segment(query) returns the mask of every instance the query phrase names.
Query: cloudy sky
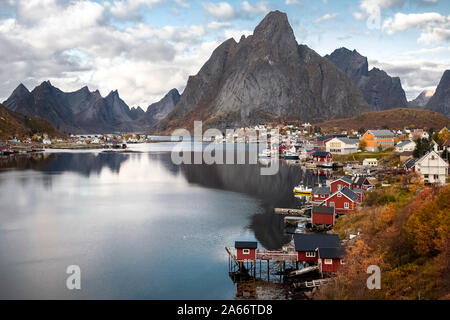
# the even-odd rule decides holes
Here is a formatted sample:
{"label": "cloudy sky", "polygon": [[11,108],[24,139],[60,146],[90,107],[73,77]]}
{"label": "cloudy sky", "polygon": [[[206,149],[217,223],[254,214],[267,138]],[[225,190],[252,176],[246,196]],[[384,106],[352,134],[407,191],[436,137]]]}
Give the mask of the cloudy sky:
{"label": "cloudy sky", "polygon": [[355,49],[369,58],[370,67],[380,67],[393,76],[400,76],[408,99],[412,99],[424,89],[435,89],[444,71],[450,68],[450,0],[281,0],[277,1],[253,0],[243,1],[133,0],[0,0],[0,101],[4,101],[21,81],[30,89],[47,79],[64,91],[73,91],[85,85],[106,95],[112,90],[118,89],[121,96],[131,107],[139,105],[144,108],[163,97],[172,87],[183,91],[189,75],[195,74],[221,42],[231,37],[238,40],[242,34],[249,35],[268,11],[277,9],[287,13],[298,42],[306,44],[323,56],[340,47]]}

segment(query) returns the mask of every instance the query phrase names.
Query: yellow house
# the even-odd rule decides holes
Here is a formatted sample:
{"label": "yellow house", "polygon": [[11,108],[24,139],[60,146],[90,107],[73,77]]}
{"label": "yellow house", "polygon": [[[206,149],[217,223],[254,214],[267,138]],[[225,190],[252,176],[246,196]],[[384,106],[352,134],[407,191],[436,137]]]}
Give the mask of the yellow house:
{"label": "yellow house", "polygon": [[383,149],[394,147],[394,134],[389,130],[368,130],[363,136],[360,140],[365,141],[366,145],[366,151],[377,151],[380,146]]}

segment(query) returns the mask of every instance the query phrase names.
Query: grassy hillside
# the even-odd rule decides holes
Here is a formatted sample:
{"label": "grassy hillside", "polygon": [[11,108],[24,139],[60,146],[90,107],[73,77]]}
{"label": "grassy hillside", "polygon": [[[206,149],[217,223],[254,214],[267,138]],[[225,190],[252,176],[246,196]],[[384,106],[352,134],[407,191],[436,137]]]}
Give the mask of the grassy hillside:
{"label": "grassy hillside", "polygon": [[[350,241],[347,250],[346,263],[337,275],[337,282],[320,290],[316,298],[325,299],[450,299],[450,185],[439,187],[425,187],[415,176],[406,176],[401,178],[393,177],[397,182],[391,181],[392,187],[377,190],[367,195],[362,209],[353,211],[338,220],[334,231],[338,233],[342,239],[349,239],[349,234],[361,234]],[[365,284],[369,275],[365,272],[370,265],[378,265],[381,270],[381,290],[369,290]]]}
{"label": "grassy hillside", "polygon": [[48,134],[51,137],[60,137],[65,135],[59,131],[49,122],[41,118],[35,117],[28,117],[11,111],[6,108],[0,103],[0,139],[6,139],[12,136],[24,137],[33,135],[35,133],[43,134],[44,133]]}
{"label": "grassy hillside", "polygon": [[330,120],[317,124],[324,131],[328,133],[339,132],[350,129],[357,130],[361,128],[368,129],[381,129],[385,128],[394,129],[402,129],[406,126],[420,128],[434,128],[435,130],[439,130],[450,124],[450,119],[442,114],[433,111],[417,109],[400,108],[384,111],[366,113],[356,117],[351,118]]}

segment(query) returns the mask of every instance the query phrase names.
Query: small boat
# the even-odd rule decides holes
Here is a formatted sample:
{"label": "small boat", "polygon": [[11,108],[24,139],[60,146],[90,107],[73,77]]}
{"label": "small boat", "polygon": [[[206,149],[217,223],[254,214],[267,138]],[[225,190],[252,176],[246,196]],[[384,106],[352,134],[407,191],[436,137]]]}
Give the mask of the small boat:
{"label": "small boat", "polygon": [[299,185],[295,187],[294,187],[293,191],[295,195],[299,195],[310,196],[312,192],[312,188],[303,185]]}
{"label": "small boat", "polygon": [[284,159],[287,160],[299,160],[299,157],[296,151],[295,147],[290,148],[292,149],[286,150],[284,152]]}
{"label": "small boat", "polygon": [[333,168],[333,163],[325,163],[321,165],[322,168],[331,169]]}

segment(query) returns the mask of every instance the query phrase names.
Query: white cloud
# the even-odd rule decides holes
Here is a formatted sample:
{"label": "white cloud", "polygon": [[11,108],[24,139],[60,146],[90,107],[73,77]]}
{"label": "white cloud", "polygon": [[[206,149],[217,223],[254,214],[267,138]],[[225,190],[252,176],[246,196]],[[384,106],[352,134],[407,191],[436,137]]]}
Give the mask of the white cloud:
{"label": "white cloud", "polygon": [[208,28],[212,29],[216,29],[216,30],[224,28],[228,28],[232,26],[233,25],[229,22],[220,22],[214,21],[207,24]]}
{"label": "white cloud", "polygon": [[441,62],[433,62],[423,59],[403,59],[393,58],[386,62],[369,59],[369,64],[385,71],[392,76],[399,76],[408,99],[411,100],[417,97],[424,89],[435,90],[445,70],[450,69],[450,61],[439,63]]}
{"label": "white cloud", "polygon": [[319,18],[313,21],[316,23],[319,23],[325,21],[333,19],[338,16],[338,13],[329,13],[327,14],[326,14]]}
{"label": "white cloud", "polygon": [[253,32],[250,30],[242,30],[230,29],[226,29],[224,33],[225,33],[225,37],[228,39],[230,38],[234,38],[236,42],[239,42],[242,36],[243,35],[247,37],[247,36],[252,35]]}
{"label": "white cloud", "polygon": [[222,2],[216,3],[208,2],[203,4],[205,11],[216,18],[220,20],[229,20],[234,18],[238,15],[237,14],[234,8],[227,2]]}
{"label": "white cloud", "polygon": [[266,1],[261,1],[255,4],[254,6],[249,3],[248,1],[244,1],[243,3],[242,1],[242,10],[247,13],[252,14],[264,14],[269,12],[270,10],[268,6],[268,2]]}
{"label": "white cloud", "polygon": [[161,0],[116,0],[111,3],[105,2],[105,4],[109,9],[112,15],[119,19],[127,20],[131,20],[138,19],[141,17],[138,11],[143,8],[150,8],[154,5],[161,2]]}
{"label": "white cloud", "polygon": [[433,12],[426,12],[428,13],[409,14],[397,13],[393,18],[391,17],[386,19],[383,24],[382,30],[391,35],[401,31],[404,31],[412,29],[417,29],[421,31],[421,34],[417,42],[428,44],[450,41],[450,16],[442,16],[441,14]]}
{"label": "white cloud", "polygon": [[297,0],[285,0],[285,4],[288,5],[292,5],[297,4],[300,2]]}
{"label": "white cloud", "polygon": [[111,25],[108,19],[111,7],[91,1],[19,0],[16,4],[16,18],[0,19],[0,41],[2,45],[0,52],[0,96],[4,100],[21,81],[31,89],[42,81],[50,79],[52,83],[65,91],[76,90],[87,84],[91,90],[98,89],[104,96],[111,90],[118,89],[122,98],[130,105],[140,105],[144,108],[159,99],[172,88],[184,89],[189,75],[195,74],[209,57],[218,42],[204,42],[203,38],[207,33],[206,25],[166,26],[158,28],[142,23],[135,23],[123,29]]}

